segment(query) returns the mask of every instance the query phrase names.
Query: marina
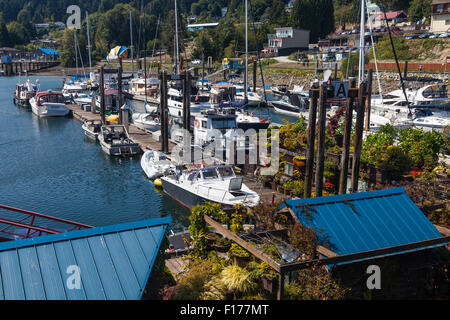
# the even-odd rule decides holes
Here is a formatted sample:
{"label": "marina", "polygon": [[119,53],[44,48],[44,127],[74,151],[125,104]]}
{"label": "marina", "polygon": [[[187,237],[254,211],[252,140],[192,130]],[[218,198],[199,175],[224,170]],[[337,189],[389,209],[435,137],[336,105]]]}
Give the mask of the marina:
{"label": "marina", "polygon": [[[409,73],[408,62],[431,57],[431,43],[444,50],[448,31],[437,42],[427,32],[416,39],[428,36],[433,40],[413,43],[415,25],[405,12],[389,12],[365,0],[357,0],[347,5],[360,13],[351,32],[336,33],[351,21],[335,22],[334,6],[342,6],[329,0],[307,6],[301,1],[259,1],[256,13],[250,0],[224,8],[228,1],[204,8],[197,2],[169,1],[156,21],[155,2],[100,4],[91,21],[85,7],[71,6],[80,25],[69,23],[36,24],[36,35],[58,39],[16,39],[20,33],[12,22],[22,27],[26,9],[15,17],[0,17],[0,28],[15,48],[0,47],[3,72],[0,83],[0,157],[4,168],[0,174],[0,300],[316,300],[421,299],[448,300],[450,248],[450,104],[448,71]],[[305,30],[303,14],[333,22],[319,30]],[[380,60],[395,59],[395,74],[378,70]],[[376,21],[385,26],[384,32],[371,26]],[[30,70],[21,70],[27,59]],[[41,40],[53,48],[42,48]],[[202,23],[210,19],[219,23]]]}

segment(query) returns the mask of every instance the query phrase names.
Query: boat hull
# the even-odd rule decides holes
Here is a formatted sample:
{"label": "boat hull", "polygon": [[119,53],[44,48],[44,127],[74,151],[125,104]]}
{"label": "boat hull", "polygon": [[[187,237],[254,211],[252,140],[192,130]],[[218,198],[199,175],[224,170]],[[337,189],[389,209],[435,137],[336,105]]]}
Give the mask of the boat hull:
{"label": "boat hull", "polygon": [[164,192],[176,201],[182,205],[189,209],[197,205],[202,205],[209,200],[180,187],[175,184],[168,181],[164,179],[161,179],[162,185]]}

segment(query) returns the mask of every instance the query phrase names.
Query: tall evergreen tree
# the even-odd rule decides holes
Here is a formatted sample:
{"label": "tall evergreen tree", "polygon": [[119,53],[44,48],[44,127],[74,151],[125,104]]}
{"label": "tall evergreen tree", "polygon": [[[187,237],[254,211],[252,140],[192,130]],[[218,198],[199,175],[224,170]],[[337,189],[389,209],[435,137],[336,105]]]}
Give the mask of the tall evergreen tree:
{"label": "tall evergreen tree", "polygon": [[7,27],[4,21],[2,19],[0,22],[0,47],[8,47],[12,45]]}

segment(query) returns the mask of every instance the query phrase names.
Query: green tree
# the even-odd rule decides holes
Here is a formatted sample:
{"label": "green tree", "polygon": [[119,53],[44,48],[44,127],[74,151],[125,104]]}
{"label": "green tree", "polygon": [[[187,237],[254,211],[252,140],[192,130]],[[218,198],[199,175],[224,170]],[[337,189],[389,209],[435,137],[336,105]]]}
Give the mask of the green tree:
{"label": "green tree", "polygon": [[11,41],[6,24],[5,23],[2,19],[0,22],[0,47],[8,47],[12,45],[11,42]]}
{"label": "green tree", "polygon": [[30,35],[28,30],[21,24],[15,21],[14,21],[10,23],[9,23],[7,27],[10,39],[11,39],[11,45],[23,45],[28,43],[30,39]]}
{"label": "green tree", "polygon": [[414,0],[410,2],[410,7],[408,11],[409,19],[412,22],[416,22],[424,18],[430,18],[431,14],[431,0]]}

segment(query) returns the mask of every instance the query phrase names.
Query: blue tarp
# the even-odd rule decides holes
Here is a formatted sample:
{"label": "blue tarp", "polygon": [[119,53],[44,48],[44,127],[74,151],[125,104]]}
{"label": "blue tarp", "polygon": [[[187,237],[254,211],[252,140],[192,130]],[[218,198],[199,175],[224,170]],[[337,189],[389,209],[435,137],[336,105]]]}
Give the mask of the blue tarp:
{"label": "blue tarp", "polygon": [[50,48],[39,48],[39,50],[41,50],[43,52],[48,55],[59,55],[58,51],[54,49]]}

